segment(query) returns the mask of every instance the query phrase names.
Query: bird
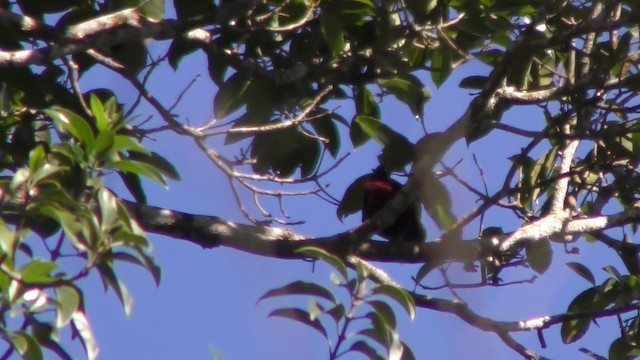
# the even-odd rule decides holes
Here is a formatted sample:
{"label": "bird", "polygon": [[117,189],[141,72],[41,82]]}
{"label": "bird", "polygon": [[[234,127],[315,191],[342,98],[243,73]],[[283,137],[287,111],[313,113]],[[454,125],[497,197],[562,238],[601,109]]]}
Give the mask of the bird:
{"label": "bird", "polygon": [[[402,184],[391,178],[389,172],[381,165],[376,168],[364,182],[364,192],[362,212],[362,220],[363,222],[371,218],[387,204],[402,187]],[[421,221],[421,206],[419,202],[415,201],[395,219],[393,223],[378,233],[379,236],[392,242],[424,242],[426,238],[426,231]]]}

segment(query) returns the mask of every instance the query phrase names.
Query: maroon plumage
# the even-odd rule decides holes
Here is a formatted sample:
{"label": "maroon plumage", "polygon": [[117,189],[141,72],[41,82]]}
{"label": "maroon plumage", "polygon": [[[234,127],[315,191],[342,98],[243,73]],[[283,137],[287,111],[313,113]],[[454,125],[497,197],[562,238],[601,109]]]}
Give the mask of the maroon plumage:
{"label": "maroon plumage", "polygon": [[[402,186],[400,183],[390,178],[389,173],[385,170],[383,166],[379,166],[364,183],[364,195],[362,213],[362,221],[364,222],[373,216],[389,202]],[[380,236],[392,242],[400,241],[415,242],[420,242],[425,241],[426,236],[426,232],[421,222],[421,206],[419,202],[415,202],[399,215],[393,223],[378,234]]]}

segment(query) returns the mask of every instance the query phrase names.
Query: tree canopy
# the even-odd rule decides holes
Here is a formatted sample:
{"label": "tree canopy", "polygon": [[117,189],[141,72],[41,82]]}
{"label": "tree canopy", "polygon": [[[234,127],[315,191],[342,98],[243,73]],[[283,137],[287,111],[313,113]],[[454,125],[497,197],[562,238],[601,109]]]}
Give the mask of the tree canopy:
{"label": "tree canopy", "polygon": [[[358,352],[368,358],[408,359],[429,356],[415,353],[400,328],[400,316],[419,322],[426,312],[446,313],[469,326],[495,335],[518,356],[529,359],[544,358],[551,336],[554,348],[576,343],[586,357],[620,359],[640,355],[640,245],[635,240],[640,212],[638,197],[640,152],[639,43],[640,4],[636,1],[506,0],[173,0],[92,0],[74,1],[2,0],[0,4],[0,339],[7,348],[1,359],[17,354],[30,360],[51,356],[71,358],[66,348],[73,340],[81,344],[88,359],[97,358],[100,338],[93,336],[84,283],[98,280],[119,299],[126,314],[131,313],[131,296],[122,279],[122,264],[140,265],[161,286],[161,268],[154,259],[149,236],[154,233],[217,251],[221,248],[279,259],[312,260],[331,269],[330,282],[304,275],[270,290],[257,300],[277,304],[269,316],[294,320],[326,339],[326,359]],[[469,300],[477,293],[497,294],[509,287],[538,294],[531,283],[542,282],[560,262],[577,285],[564,289],[563,312],[509,319],[482,314]],[[227,182],[211,191],[228,194],[238,213],[237,219],[220,216],[228,201],[213,202],[207,216],[189,212],[189,204],[164,203],[161,196],[150,196],[151,182],[164,186],[201,175],[188,165],[191,152],[197,152],[209,169],[220,172]],[[406,184],[385,207],[360,225],[358,218],[370,169],[382,164]],[[383,241],[377,236],[418,200],[423,209],[428,238],[425,243]],[[182,105],[197,81],[216,89],[212,98],[199,99],[206,114],[194,119]],[[584,337],[605,319],[611,319],[609,347],[593,349]],[[307,233],[303,222],[346,223],[335,233]],[[595,247],[611,254],[603,264],[585,260],[581,254]],[[413,264],[410,274],[394,275],[393,264]],[[181,85],[168,80],[168,71],[183,76]],[[168,161],[170,152],[181,152],[186,161]],[[209,77],[184,79],[193,68]],[[290,307],[289,297],[306,299]]]}

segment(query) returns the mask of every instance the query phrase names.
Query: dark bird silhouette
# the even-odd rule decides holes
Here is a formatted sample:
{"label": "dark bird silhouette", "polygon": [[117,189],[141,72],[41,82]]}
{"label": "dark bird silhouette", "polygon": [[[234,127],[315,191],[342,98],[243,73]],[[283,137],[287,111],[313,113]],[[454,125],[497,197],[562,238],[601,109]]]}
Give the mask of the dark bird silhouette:
{"label": "dark bird silhouette", "polygon": [[[363,222],[372,217],[387,204],[400,189],[403,185],[389,177],[390,176],[383,166],[378,166],[372,173],[369,178],[364,181],[364,195],[362,213],[362,220]],[[400,214],[391,225],[381,231],[378,235],[392,242],[398,242],[402,241],[413,242],[421,242],[425,241],[426,235],[425,229],[421,222],[421,207],[420,202],[416,201]]]}

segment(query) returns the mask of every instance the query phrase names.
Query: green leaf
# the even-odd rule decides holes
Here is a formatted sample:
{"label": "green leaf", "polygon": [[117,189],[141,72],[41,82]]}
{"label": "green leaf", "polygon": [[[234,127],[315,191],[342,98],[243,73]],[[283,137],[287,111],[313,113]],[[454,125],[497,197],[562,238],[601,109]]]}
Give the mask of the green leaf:
{"label": "green leaf", "polygon": [[14,253],[15,247],[15,243],[17,239],[13,231],[12,232],[1,217],[0,220],[0,248],[2,251],[2,253],[10,255],[12,257]]}
{"label": "green leaf", "polygon": [[91,93],[90,96],[90,103],[91,111],[96,121],[96,127],[98,130],[100,132],[109,128],[109,120],[105,114],[105,110],[102,103],[96,94]]}
{"label": "green leaf", "polygon": [[151,152],[141,145],[138,140],[130,136],[120,135],[115,135],[112,147],[112,151],[117,152],[126,151],[130,151],[144,154],[150,156]]}
{"label": "green leaf", "polygon": [[64,286],[55,287],[57,312],[56,315],[56,328],[61,328],[67,325],[71,320],[74,313],[79,310],[82,298],[82,294],[76,287],[64,285]]}
{"label": "green leaf", "polygon": [[[128,253],[122,252],[113,252],[113,259],[118,261],[122,261],[137,265],[142,267],[149,271],[153,278],[156,286],[160,286],[161,276],[161,269],[150,256],[146,254],[142,249],[136,248],[137,256]],[[114,235],[115,239],[119,237],[119,235]]]}
{"label": "green leaf", "polygon": [[550,267],[552,260],[552,251],[550,241],[546,239],[541,239],[527,244],[525,248],[527,261],[529,265],[535,272],[539,274],[543,274]]}
{"label": "green leaf", "polygon": [[484,76],[471,76],[464,78],[459,84],[460,88],[476,90],[482,90],[484,87],[488,79],[488,77]]}
{"label": "green leaf", "polygon": [[141,14],[149,18],[157,21],[162,20],[164,13],[164,0],[115,0],[115,7],[119,9],[134,8],[138,8]]}
{"label": "green leaf", "polygon": [[397,77],[389,79],[382,79],[378,81],[379,85],[391,93],[400,101],[407,105],[415,116],[422,119],[424,112],[424,104],[432,97],[427,87],[423,86],[422,82],[417,77],[410,75],[403,77]]}
{"label": "green leaf", "polygon": [[[591,318],[585,317],[562,322],[561,333],[562,340],[566,345],[577,341],[585,335],[591,323]],[[570,304],[566,313],[580,313],[590,311],[597,307],[598,292],[598,288],[592,287],[579,294]]]}
{"label": "green leaf", "polygon": [[306,177],[314,173],[320,158],[321,152],[321,148],[318,141],[310,138],[297,128],[287,128],[268,133],[262,133],[257,135],[254,140],[251,147],[251,156],[256,160],[252,165],[253,170],[260,174],[266,174],[270,171],[275,174],[281,177],[285,177],[292,176],[299,167],[302,177]]}
{"label": "green leaf", "polygon": [[105,285],[111,287],[116,294],[124,309],[126,316],[130,317],[132,306],[132,299],[125,285],[118,279],[112,266],[106,262],[102,262],[96,266],[99,273]]}
{"label": "green leaf", "polygon": [[352,125],[352,127],[355,125],[360,127],[365,134],[382,145],[390,146],[389,151],[392,155],[394,151],[397,151],[405,157],[406,153],[410,153],[413,159],[413,144],[403,135],[397,132],[381,122],[380,120],[369,116],[356,116]]}
{"label": "green leaf", "polygon": [[638,353],[638,349],[635,342],[631,343],[624,337],[620,337],[613,341],[610,346],[608,356],[608,360],[625,360],[630,359],[637,358]]}
{"label": "green leaf", "polygon": [[219,90],[215,96],[213,104],[214,108],[214,118],[220,120],[237,110],[242,106],[246,104],[248,99],[246,97],[251,84],[251,79],[240,73],[233,73],[219,88]]}
{"label": "green leaf", "polygon": [[114,144],[115,136],[115,132],[108,130],[103,131],[99,132],[97,137],[95,143],[92,154],[94,159],[99,161],[103,159],[112,149]]}
{"label": "green leaf", "polygon": [[611,275],[618,280],[621,281],[623,278],[622,274],[613,266],[611,265],[607,265],[602,269]]}
{"label": "green leaf", "polygon": [[405,2],[407,9],[410,13],[417,21],[418,23],[422,23],[426,20],[428,15],[436,6],[438,2],[437,0],[405,0]]}
{"label": "green leaf", "polygon": [[42,351],[40,346],[36,339],[30,335],[24,332],[18,332],[16,333],[11,333],[10,336],[11,341],[14,347],[22,357],[23,359],[34,360],[39,360],[43,359]]}
{"label": "green leaf", "polygon": [[378,157],[380,164],[390,171],[402,171],[412,162],[415,157],[415,145],[403,136],[392,137],[389,143],[385,145],[379,158]]}
{"label": "green leaf", "polygon": [[452,209],[451,197],[448,189],[433,173],[429,173],[424,178],[423,188],[428,190],[422,192],[422,196],[423,204],[427,213],[441,229],[446,231],[452,227],[457,221]]}
{"label": "green leaf", "polygon": [[395,315],[393,309],[386,302],[374,300],[369,300],[371,301],[367,301],[367,304],[372,307],[376,314],[381,318],[388,329],[396,329],[397,323]]}
{"label": "green leaf", "polygon": [[[172,41],[168,51],[167,56],[169,64],[175,72],[177,70],[182,59],[186,56],[191,54],[200,49],[197,44],[182,37],[178,37]],[[188,3],[190,2],[184,1],[179,1],[179,3]],[[206,2],[212,3],[210,0]]]}
{"label": "green leaf", "polygon": [[24,283],[31,284],[47,284],[56,280],[50,276],[51,272],[57,267],[56,263],[40,260],[33,260],[25,264],[21,269],[21,279]]}
{"label": "green leaf", "polygon": [[327,141],[323,143],[326,147],[331,155],[335,158],[338,154],[341,144],[340,135],[336,125],[332,118],[331,114],[326,114],[311,122],[313,128],[318,136]]}
{"label": "green leaf", "polygon": [[389,298],[393,300],[403,307],[409,316],[411,320],[414,320],[416,315],[415,308],[415,304],[412,297],[407,293],[404,289],[389,285],[380,284],[375,286],[371,289],[371,295],[381,295]]}
{"label": "green leaf", "polygon": [[107,164],[106,167],[115,170],[123,172],[128,173],[134,174],[146,177],[166,187],[166,183],[160,172],[154,167],[145,163],[136,161],[128,160],[121,160]]}
{"label": "green leaf", "polygon": [[53,165],[46,163],[34,172],[31,177],[31,181],[32,185],[38,185],[41,181],[61,172],[65,170],[65,168],[58,166]]}
{"label": "green leaf", "polygon": [[100,210],[100,214],[101,228],[107,232],[110,228],[114,226],[118,217],[117,212],[116,198],[107,188],[101,187],[98,192],[98,199]]}
{"label": "green leaf", "polygon": [[338,271],[342,278],[345,282],[349,279],[348,276],[347,269],[343,261],[334,255],[329,253],[322,249],[314,247],[304,247],[296,250],[296,252],[312,258],[321,260],[331,265],[334,269]]}
{"label": "green leaf", "polygon": [[89,150],[92,150],[95,139],[93,131],[87,122],[81,117],[73,112],[57,106],[55,106],[48,109],[44,109],[43,112],[52,119],[60,131],[71,134],[74,137]]}
{"label": "green leaf", "polygon": [[431,63],[432,69],[430,73],[433,81],[436,86],[439,87],[444,83],[449,76],[451,72],[452,68],[452,59],[451,50],[443,41],[440,47],[434,50]]}
{"label": "green leaf", "polygon": [[[148,52],[145,44],[143,41],[135,40],[130,40],[115,45],[111,48],[111,52],[110,54],[114,61],[122,66],[126,72],[136,76],[143,70],[147,63],[147,58]],[[156,0],[150,0],[149,2],[154,1],[158,1]]]}
{"label": "green leaf", "polygon": [[366,116],[378,120],[380,119],[380,110],[378,105],[373,95],[369,89],[363,86],[359,87],[356,93],[355,103],[356,109],[356,116]]}
{"label": "green leaf", "polygon": [[272,289],[268,291],[258,299],[258,302],[270,298],[282,296],[299,295],[306,295],[313,296],[327,300],[333,303],[337,301],[333,294],[325,288],[317,284],[308,282],[296,281],[275,289]]}
{"label": "green leaf", "polygon": [[134,153],[136,152],[128,154],[130,159],[145,163],[151,166],[162,173],[165,176],[173,180],[180,181],[180,176],[178,172],[172,163],[171,163],[159,154],[155,152],[143,153]]}
{"label": "green leaf", "polygon": [[41,144],[29,152],[29,170],[33,173],[35,172],[43,166],[46,160],[45,159],[46,155],[44,147]]}
{"label": "green leaf", "polygon": [[118,172],[118,174],[122,180],[125,186],[129,191],[136,201],[142,204],[146,204],[147,202],[146,195],[139,176],[135,174],[123,172]]}
{"label": "green leaf", "polygon": [[317,319],[311,320],[310,314],[304,310],[295,308],[283,308],[281,309],[277,309],[271,312],[268,316],[271,317],[276,316],[281,317],[300,322],[316,330],[322,334],[328,340],[328,335],[321,322]]}
{"label": "green leaf", "polygon": [[320,24],[322,33],[327,44],[332,53],[333,57],[337,57],[345,48],[345,42],[343,30],[343,26],[339,18],[329,12],[324,11],[320,17]]}
{"label": "green leaf", "polygon": [[566,265],[594,286],[595,286],[595,278],[592,272],[586,266],[581,263],[575,262],[570,262]]}

